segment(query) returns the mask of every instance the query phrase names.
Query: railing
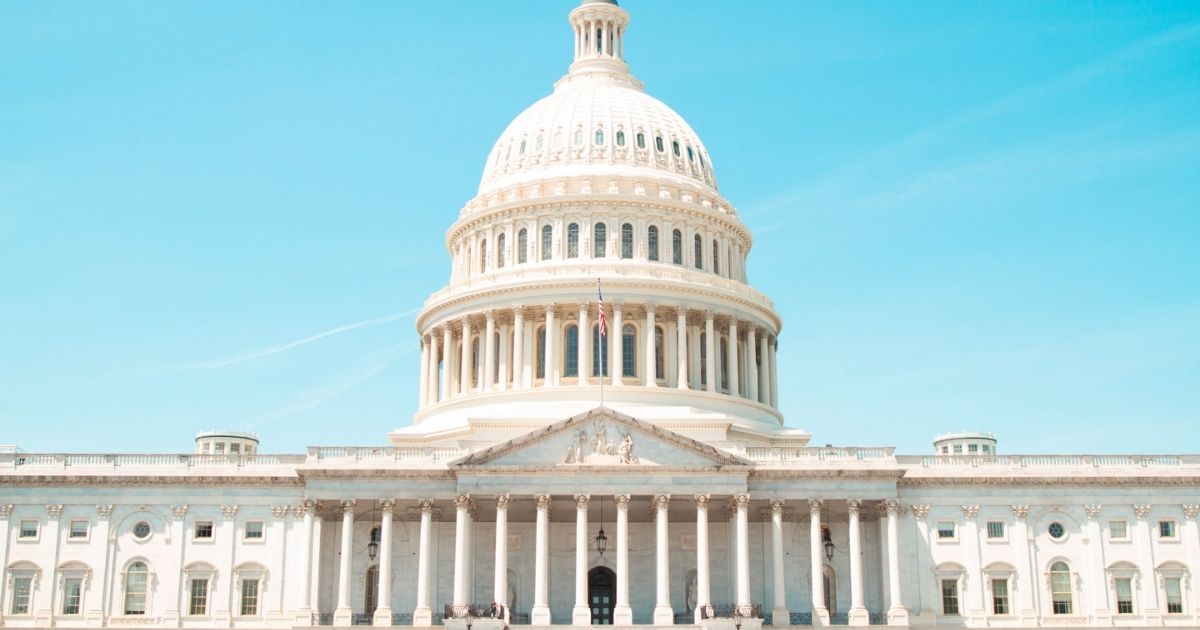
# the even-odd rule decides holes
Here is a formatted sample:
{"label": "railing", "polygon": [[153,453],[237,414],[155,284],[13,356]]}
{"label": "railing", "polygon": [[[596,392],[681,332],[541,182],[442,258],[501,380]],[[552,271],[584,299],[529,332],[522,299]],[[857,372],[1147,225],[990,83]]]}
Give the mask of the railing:
{"label": "railing", "polygon": [[1112,469],[1133,468],[1175,468],[1189,466],[1200,467],[1200,456],[1192,455],[990,455],[935,455],[931,456],[897,456],[898,463],[937,469],[950,468],[1096,468]]}
{"label": "railing", "polygon": [[895,459],[894,448],[889,447],[748,447],[745,450],[745,457],[753,461],[770,462],[859,461],[891,461]]}
{"label": "railing", "polygon": [[484,604],[461,604],[457,605],[448,603],[444,605],[443,619],[475,619],[479,618],[488,619],[503,619],[505,606],[496,603]]}
{"label": "railing", "polygon": [[392,616],[391,622],[393,626],[412,625],[413,623],[413,615],[410,613],[393,613]]}
{"label": "railing", "polygon": [[829,616],[830,618],[830,625],[849,625],[849,614],[845,613],[831,612]]}
{"label": "railing", "polygon": [[312,612],[312,625],[317,626],[332,626],[334,617],[333,613],[329,612],[322,613],[320,612]]}
{"label": "railing", "polygon": [[869,621],[869,625],[887,625],[888,621],[886,612],[868,612]]}
{"label": "railing", "polygon": [[351,616],[351,625],[372,625],[373,621],[373,614],[369,613],[356,613]]}
{"label": "railing", "polygon": [[790,624],[795,626],[799,625],[812,626],[812,612],[789,612],[789,618]]}
{"label": "railing", "polygon": [[736,620],[746,618],[763,619],[762,607],[761,604],[745,604],[741,605],[729,604],[717,604],[701,607],[701,619],[708,619],[731,618]]}
{"label": "railing", "polygon": [[286,466],[304,463],[304,455],[204,455],[182,454],[127,454],[7,453],[0,455],[0,467],[25,468],[113,468],[169,468],[182,469],[205,468],[262,468]]}
{"label": "railing", "polygon": [[448,461],[470,454],[470,449],[454,447],[308,447],[308,457],[319,461],[326,460],[346,460],[374,462],[393,461]]}

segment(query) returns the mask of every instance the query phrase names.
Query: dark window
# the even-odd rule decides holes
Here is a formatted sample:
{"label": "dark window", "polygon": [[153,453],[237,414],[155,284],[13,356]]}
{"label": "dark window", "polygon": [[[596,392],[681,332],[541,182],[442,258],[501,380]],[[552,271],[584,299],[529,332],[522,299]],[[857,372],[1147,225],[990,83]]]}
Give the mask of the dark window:
{"label": "dark window", "polygon": [[615,138],[617,146],[625,146],[625,133],[621,130],[617,130]]}
{"label": "dark window", "polygon": [[672,263],[678,265],[683,265],[682,244],[682,235],[680,230],[677,229],[672,232]]}
{"label": "dark window", "polygon": [[552,256],[552,226],[548,225],[542,227],[541,246],[541,260],[550,260]]}
{"label": "dark window", "polygon": [[518,264],[523,264],[527,262],[527,230],[523,227],[518,233],[518,243],[517,260]]}
{"label": "dark window", "polygon": [[504,267],[507,252],[506,249],[506,235],[502,233],[497,238],[497,267],[500,268]]}
{"label": "dark window", "polygon": [[941,585],[943,614],[948,615],[959,615],[958,587],[958,583],[957,579],[942,579]]}
{"label": "dark window", "polygon": [[567,231],[568,235],[567,252],[567,258],[574,258],[578,257],[579,237],[579,226],[575,222],[568,225]]}
{"label": "dark window", "polygon": [[644,134],[640,133],[636,133],[636,140],[637,148],[642,149],[646,149]]}
{"label": "dark window", "polygon": [[694,236],[694,267],[697,269],[703,269],[703,252],[702,237],[698,234]]}
{"label": "dark window", "polygon": [[565,339],[563,375],[567,377],[578,377],[578,328],[574,324],[567,326],[565,333]]}
{"label": "dark window", "polygon": [[657,151],[661,152],[665,151],[663,139],[660,135],[655,138],[655,144]]}
{"label": "dark window", "polygon": [[627,324],[623,327],[622,336],[622,377],[636,377],[636,330],[634,326]]}
{"label": "dark window", "polygon": [[714,274],[720,274],[719,265],[719,244],[715,239],[712,243],[712,255],[713,259],[712,264],[712,270]]}
{"label": "dark window", "polygon": [[651,225],[648,229],[647,239],[648,257],[649,261],[659,261],[658,227]]}
{"label": "dark window", "polygon": [[598,223],[594,225],[593,246],[593,257],[599,258],[606,256],[606,225],[603,223]]}
{"label": "dark window", "polygon": [[633,228],[631,224],[626,223],[621,226],[621,257],[624,259],[629,259],[633,257]]}

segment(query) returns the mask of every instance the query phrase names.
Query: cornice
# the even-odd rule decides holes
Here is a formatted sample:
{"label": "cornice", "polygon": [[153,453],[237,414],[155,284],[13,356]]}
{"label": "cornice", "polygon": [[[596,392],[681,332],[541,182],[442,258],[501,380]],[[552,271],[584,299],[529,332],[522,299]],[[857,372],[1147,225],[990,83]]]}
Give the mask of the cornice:
{"label": "cornice", "polygon": [[40,474],[36,475],[0,475],[0,485],[13,487],[76,486],[87,486],[91,485],[125,487],[156,486],[303,486],[302,480],[294,474],[283,476],[269,476],[265,475],[247,476],[173,475],[127,475],[77,474],[63,475]]}
{"label": "cornice", "polygon": [[903,477],[904,471],[900,469],[829,469],[823,468],[779,469],[769,469],[755,468],[750,471],[749,481],[824,480],[834,481],[848,479],[895,482]]}
{"label": "cornice", "polygon": [[1186,476],[1100,476],[1096,477],[1028,476],[979,476],[967,477],[963,476],[945,477],[901,477],[899,481],[900,488],[911,487],[937,487],[944,488],[981,486],[1029,486],[1062,488],[1111,486],[1116,487],[1187,487],[1200,488],[1200,477],[1192,475]]}

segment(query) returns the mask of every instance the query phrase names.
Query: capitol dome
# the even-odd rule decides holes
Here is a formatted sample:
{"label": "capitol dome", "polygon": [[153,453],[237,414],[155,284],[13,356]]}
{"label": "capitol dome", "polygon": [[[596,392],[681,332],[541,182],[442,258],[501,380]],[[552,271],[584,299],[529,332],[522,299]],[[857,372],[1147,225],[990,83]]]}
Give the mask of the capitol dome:
{"label": "capitol dome", "polygon": [[507,438],[603,406],[715,444],[747,439],[806,441],[807,433],[782,428],[774,356],[782,323],[770,300],[749,284],[745,263],[753,241],[733,206],[718,192],[710,155],[697,134],[677,112],[646,93],[623,59],[629,14],[614,2],[585,1],[568,15],[575,36],[572,63],[552,91],[510,122],[489,153],[477,195],[463,206],[445,238],[451,261],[449,284],[428,297],[416,321],[422,352],[419,408],[412,425],[390,434],[394,444],[480,443]]}

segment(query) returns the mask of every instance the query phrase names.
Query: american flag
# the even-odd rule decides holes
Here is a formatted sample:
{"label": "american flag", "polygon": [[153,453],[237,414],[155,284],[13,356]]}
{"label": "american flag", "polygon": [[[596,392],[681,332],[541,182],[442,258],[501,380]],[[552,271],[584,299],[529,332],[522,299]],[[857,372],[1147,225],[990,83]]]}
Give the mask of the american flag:
{"label": "american flag", "polygon": [[607,333],[607,318],[605,312],[601,288],[600,285],[600,280],[597,281],[598,301],[598,318],[599,334],[601,337],[605,337]]}

